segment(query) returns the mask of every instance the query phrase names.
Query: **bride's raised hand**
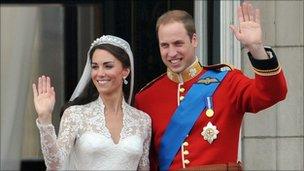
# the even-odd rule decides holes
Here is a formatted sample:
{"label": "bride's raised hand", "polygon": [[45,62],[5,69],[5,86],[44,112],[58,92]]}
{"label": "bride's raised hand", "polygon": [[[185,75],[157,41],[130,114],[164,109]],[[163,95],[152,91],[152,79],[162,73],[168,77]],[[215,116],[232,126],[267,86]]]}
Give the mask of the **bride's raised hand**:
{"label": "bride's raised hand", "polygon": [[38,119],[40,123],[45,124],[50,124],[52,121],[52,113],[54,108],[55,100],[55,94],[54,87],[51,86],[51,81],[49,77],[42,75],[44,76],[39,77],[38,80],[37,87],[36,84],[34,84],[32,85],[34,100],[34,104],[36,111],[38,115]]}

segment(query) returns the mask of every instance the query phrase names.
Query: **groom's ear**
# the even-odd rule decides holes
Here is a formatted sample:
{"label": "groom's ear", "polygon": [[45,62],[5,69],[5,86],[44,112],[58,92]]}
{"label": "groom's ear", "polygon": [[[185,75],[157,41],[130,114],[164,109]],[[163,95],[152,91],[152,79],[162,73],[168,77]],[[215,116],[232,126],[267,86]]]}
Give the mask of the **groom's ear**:
{"label": "groom's ear", "polygon": [[198,45],[198,38],[196,33],[193,33],[193,34],[190,41],[191,41],[192,46],[196,48]]}

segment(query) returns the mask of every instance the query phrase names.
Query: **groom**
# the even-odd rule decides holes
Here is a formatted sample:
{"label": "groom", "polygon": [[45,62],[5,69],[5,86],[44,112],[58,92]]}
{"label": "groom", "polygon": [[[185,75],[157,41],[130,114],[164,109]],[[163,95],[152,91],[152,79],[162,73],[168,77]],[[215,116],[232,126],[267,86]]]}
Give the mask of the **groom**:
{"label": "groom", "polygon": [[239,70],[231,68],[227,71],[221,71],[222,67],[229,66],[224,64],[202,67],[195,54],[195,50],[198,44],[198,40],[193,19],[187,12],[179,10],[169,11],[159,17],[156,26],[160,52],[163,61],[167,68],[167,72],[147,85],[136,95],[135,104],[137,108],[149,114],[152,120],[151,169],[169,170],[184,169],[209,169],[224,170],[231,169],[242,170],[237,160],[239,135],[240,128],[245,112],[256,113],[273,105],[285,98],[287,91],[286,81],[281,67],[273,50],[263,46],[262,33],[260,22],[260,13],[258,9],[254,9],[250,3],[244,2],[237,11],[239,26],[230,25],[230,28],[233,32],[237,40],[241,42],[248,51],[248,55],[256,78],[252,79],[247,77]]}

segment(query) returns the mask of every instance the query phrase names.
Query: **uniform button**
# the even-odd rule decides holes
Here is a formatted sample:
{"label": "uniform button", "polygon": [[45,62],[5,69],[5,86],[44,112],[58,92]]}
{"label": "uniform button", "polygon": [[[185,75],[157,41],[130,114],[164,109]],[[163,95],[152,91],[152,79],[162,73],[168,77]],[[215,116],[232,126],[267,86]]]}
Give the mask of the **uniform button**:
{"label": "uniform button", "polygon": [[179,100],[180,99],[181,102],[184,98],[184,96],[180,96]]}
{"label": "uniform button", "polygon": [[185,90],[185,88],[180,88],[179,90],[182,94]]}
{"label": "uniform button", "polygon": [[188,155],[190,153],[188,152],[190,151],[187,150],[183,151],[183,153],[184,155]]}
{"label": "uniform button", "polygon": [[185,160],[184,161],[185,164],[189,164],[191,162],[187,159]]}
{"label": "uniform button", "polygon": [[189,145],[188,142],[184,142],[183,145],[184,146],[188,146]]}

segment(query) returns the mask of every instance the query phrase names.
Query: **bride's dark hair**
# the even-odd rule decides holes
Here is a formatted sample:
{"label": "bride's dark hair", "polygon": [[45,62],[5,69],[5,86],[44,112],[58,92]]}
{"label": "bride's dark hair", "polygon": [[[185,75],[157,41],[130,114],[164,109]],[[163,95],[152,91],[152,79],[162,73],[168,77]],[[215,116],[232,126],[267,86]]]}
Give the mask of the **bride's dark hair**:
{"label": "bride's dark hair", "polygon": [[[75,105],[84,105],[96,100],[98,98],[99,94],[92,80],[90,80],[86,86],[83,91],[78,97],[73,100],[68,102],[61,108],[60,117],[62,116],[64,111],[69,107]],[[111,44],[101,44],[92,48],[92,49],[89,54],[90,60],[91,61],[92,61],[92,57],[96,49],[100,49],[108,51],[110,53],[122,63],[123,68],[130,68],[130,60],[128,55],[122,48],[115,46]],[[129,86],[123,86],[124,97],[126,98],[129,97]],[[131,79],[128,75],[127,80]]]}

